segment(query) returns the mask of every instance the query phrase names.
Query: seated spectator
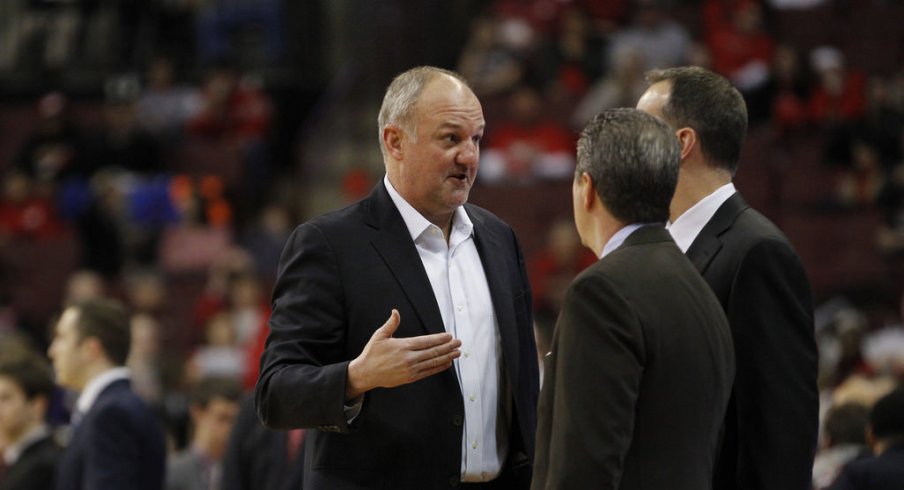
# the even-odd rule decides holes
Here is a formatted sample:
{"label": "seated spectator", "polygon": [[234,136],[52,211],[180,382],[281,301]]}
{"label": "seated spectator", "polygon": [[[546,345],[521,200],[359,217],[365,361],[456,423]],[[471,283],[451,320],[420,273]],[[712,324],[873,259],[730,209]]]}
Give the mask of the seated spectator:
{"label": "seated spectator", "polygon": [[206,378],[199,381],[192,389],[189,404],[189,413],[191,421],[191,437],[190,446],[170,456],[167,465],[165,490],[220,490],[223,486],[223,460],[232,428],[237,417],[242,391],[240,386],[234,379],[222,378]]}
{"label": "seated spectator", "polygon": [[876,402],[870,413],[867,434],[867,440],[874,456],[853,461],[844,467],[839,477],[829,490],[899,490],[904,487],[904,389],[898,388]]}
{"label": "seated spectator", "polygon": [[119,77],[108,80],[105,84],[105,99],[103,109],[103,124],[88,140],[88,154],[85,158],[90,162],[91,174],[101,169],[111,171],[124,171],[137,175],[146,177],[158,174],[166,170],[161,157],[161,147],[154,137],[140,126],[137,119],[138,99],[140,92],[140,86],[137,79],[129,77]]}
{"label": "seated spectator", "polygon": [[470,33],[457,63],[456,70],[467,80],[475,93],[482,98],[491,98],[507,92],[523,80],[526,70],[525,58],[519,46],[505,35],[503,22],[495,16],[476,17],[471,24]]}
{"label": "seated spectator", "polygon": [[186,377],[189,385],[194,384],[207,377],[222,377],[241,381],[244,375],[245,361],[245,351],[237,344],[237,332],[233,317],[227,311],[216,315],[210,319],[206,327],[206,341],[193,352],[186,363]]}
{"label": "seated spectator", "polygon": [[57,462],[62,450],[45,422],[54,393],[54,383],[50,367],[47,362],[36,354],[29,352],[15,356],[5,355],[0,363],[0,442],[0,454],[3,471],[0,475],[0,487],[4,490],[24,490],[47,489],[54,487]]}
{"label": "seated spectator", "polygon": [[132,316],[130,324],[131,334],[131,345],[126,364],[131,372],[132,387],[136,394],[153,408],[159,409],[164,401],[164,391],[162,376],[162,368],[160,358],[161,326],[152,316],[146,313],[137,313]]}
{"label": "seated spectator", "polygon": [[177,82],[174,64],[171,58],[160,55],[154,57],[148,62],[145,87],[139,98],[136,117],[139,125],[160,140],[166,142],[178,141],[184,136],[186,123],[200,111],[201,106],[200,91],[194,87]]}
{"label": "seated spectator", "polygon": [[690,36],[686,28],[681,24],[670,18],[663,4],[663,0],[641,0],[633,3],[634,10],[631,23],[623,29],[616,32],[612,35],[608,53],[616,53],[629,48],[641,54],[641,59],[645,62],[644,70],[677,66],[686,62],[691,42]]}
{"label": "seated spectator", "polygon": [[775,50],[772,61],[772,67],[765,91],[767,95],[763,98],[768,100],[771,122],[780,140],[785,141],[804,127],[808,119],[807,108],[807,102],[810,88],[800,63],[798,54],[793,47],[786,45],[778,45]]}
{"label": "seated spectator", "polygon": [[16,160],[18,169],[37,185],[36,192],[46,195],[52,195],[60,182],[70,178],[86,178],[90,172],[84,154],[84,137],[72,121],[67,97],[62,92],[50,92],[41,97],[37,104],[37,112],[38,116],[35,128],[20,148]]}
{"label": "seated spectator", "polygon": [[270,125],[272,108],[268,98],[250,79],[240,77],[238,70],[229,63],[224,62],[215,65],[207,70],[202,84],[201,103],[201,110],[188,121],[188,128],[191,134],[202,137],[241,142],[259,142],[265,137]]}
{"label": "seated spectator", "polygon": [[868,448],[866,444],[866,431],[870,408],[860,403],[846,403],[831,407],[825,417],[823,425],[823,442],[815,457],[813,473],[813,490],[825,490],[837,477],[843,467],[849,462],[868,455]]}
{"label": "seated spectator", "polygon": [[280,62],[285,51],[284,14],[283,2],[279,0],[217,0],[199,3],[200,8],[196,15],[197,52],[202,63],[236,56],[241,51],[235,44],[247,30],[257,32],[263,37],[264,43],[257,57],[261,64],[270,64]]}
{"label": "seated spectator", "polygon": [[625,47],[611,54],[610,69],[605,76],[595,82],[577,104],[570,121],[573,128],[583,128],[590,119],[603,110],[613,108],[634,106],[648,86],[645,80],[644,62],[639,51],[631,47]]}
{"label": "seated spectator", "polygon": [[7,237],[20,238],[43,238],[55,235],[61,231],[63,225],[57,218],[55,205],[49,196],[33,192],[31,180],[24,174],[16,170],[11,170],[3,181],[2,195],[0,193],[0,241]]}
{"label": "seated spectator", "polygon": [[844,55],[839,49],[829,46],[823,46],[813,50],[810,54],[810,62],[816,77],[816,84],[810,95],[808,106],[810,119],[819,126],[829,128],[839,124],[853,122],[859,119],[864,113],[866,105],[865,92],[865,79],[860,72],[847,66]]}
{"label": "seated spectator", "polygon": [[494,183],[503,182],[512,183],[526,183],[538,179],[567,179],[573,176],[574,167],[575,135],[566,127],[544,114],[541,94],[535,88],[528,85],[521,85],[510,94],[508,102],[508,119],[491,128],[485,138],[485,145],[481,157],[480,174],[483,182]]}
{"label": "seated spectator", "polygon": [[552,86],[567,93],[566,100],[576,100],[584,94],[592,81],[596,79],[603,73],[604,47],[602,40],[596,36],[586,11],[574,7],[564,10],[559,16],[558,28],[538,46],[539,53],[534,63],[541,75],[545,86]]}
{"label": "seated spectator", "polygon": [[257,220],[242,235],[241,244],[250,254],[253,258],[257,275],[267,281],[275,280],[279,259],[287,240],[293,229],[293,221],[287,208],[282,205],[274,203],[266,206],[259,212]]}

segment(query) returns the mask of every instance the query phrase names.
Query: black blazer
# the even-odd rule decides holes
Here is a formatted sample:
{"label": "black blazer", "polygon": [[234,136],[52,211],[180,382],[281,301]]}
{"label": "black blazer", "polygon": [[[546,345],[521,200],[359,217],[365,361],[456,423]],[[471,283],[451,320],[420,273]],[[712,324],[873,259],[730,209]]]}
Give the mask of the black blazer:
{"label": "black blazer", "polygon": [[551,352],[544,361],[544,383],[540,400],[536,458],[532,489],[706,490],[710,487],[719,430],[729,398],[735,365],[729,327],[722,309],[703,280],[660,224],[636,229],[620,247],[581,273],[570,285],[555,330]]}
{"label": "black blazer", "polygon": [[7,469],[3,479],[0,479],[0,490],[26,490],[49,489],[53,488],[55,479],[56,467],[61,451],[60,447],[50,434],[30,444],[25,448],[16,462]]}
{"label": "black blazer", "polygon": [[[344,411],[347,362],[359,355],[375,330],[387,320],[393,307],[402,315],[397,338],[444,332],[444,324],[429,281],[407,227],[381,181],[365,200],[300,225],[289,239],[282,256],[273,296],[273,313],[256,392],[256,408],[264,424],[274,428],[316,428],[305,435],[305,489],[356,489],[371,488],[416,489],[447,488],[460,477],[464,403],[455,373],[452,369],[420,381],[391,389],[376,389],[367,393],[360,413],[351,425],[346,423]],[[529,477],[535,427],[538,374],[529,289],[522,253],[512,230],[492,214],[471,204],[464,207],[474,224],[474,239],[484,267],[500,331],[505,377],[512,402],[509,467],[519,467]]]}
{"label": "black blazer", "polygon": [[715,474],[715,489],[809,490],[818,426],[817,351],[814,336],[813,305],[808,279],[798,257],[789,241],[774,224],[746,204],[739,194],[735,194],[722,205],[688,249],[687,255],[719,298],[731,325],[737,360],[737,372],[724,427],[724,438]]}
{"label": "black blazer", "polygon": [[105,388],[98,396],[94,404],[74,429],[71,441],[65,449],[58,469],[56,489],[61,490],[81,490],[113,488],[144,490],[159,490],[163,488],[165,465],[165,447],[163,431],[159,421],[151,410],[131,389],[128,380],[117,380]]}

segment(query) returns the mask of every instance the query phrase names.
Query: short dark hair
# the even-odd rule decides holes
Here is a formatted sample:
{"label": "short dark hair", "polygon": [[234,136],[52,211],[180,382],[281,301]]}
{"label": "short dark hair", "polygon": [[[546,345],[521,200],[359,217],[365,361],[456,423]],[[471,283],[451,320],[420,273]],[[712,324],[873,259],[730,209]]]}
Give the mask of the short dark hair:
{"label": "short dark hair", "polygon": [[588,173],[593,181],[599,197],[606,208],[615,218],[625,224],[634,223],[665,222],[669,216],[669,205],[675,191],[678,177],[680,154],[680,144],[671,128],[658,119],[637,109],[608,109],[593,117],[582,132],[577,147],[576,179],[583,172]]}
{"label": "short dark hair", "polygon": [[25,395],[26,399],[31,400],[39,396],[44,397],[48,402],[52,399],[55,387],[51,367],[45,359],[35,354],[29,353],[12,356],[0,362],[0,377],[5,377],[10,379],[21,388]]}
{"label": "short dark hair", "polygon": [[207,407],[210,402],[216,398],[220,398],[239,403],[243,393],[241,385],[236,379],[227,377],[217,376],[202,378],[191,391],[190,400],[190,404],[202,407]]}
{"label": "short dark hair", "polygon": [[904,389],[898,388],[877,401],[870,414],[870,423],[874,436],[878,439],[904,439]]}
{"label": "short dark hair", "polygon": [[748,118],[746,104],[740,92],[725,77],[695,65],[648,71],[645,78],[651,85],[665,80],[671,83],[671,90],[667,101],[663,108],[663,118],[674,128],[690,127],[697,133],[702,152],[712,165],[728,170],[733,176],[736,171],[747,130]]}
{"label": "short dark hair", "polygon": [[124,305],[119,301],[108,299],[92,299],[79,302],[72,306],[78,312],[77,325],[80,340],[92,337],[97,338],[109,360],[114,364],[120,366],[125,365],[130,350],[131,340],[130,318]]}
{"label": "short dark hair", "polygon": [[830,408],[826,415],[824,429],[826,435],[832,445],[847,444],[866,444],[865,432],[869,417],[870,410],[865,404],[854,402],[849,402],[836,405]]}

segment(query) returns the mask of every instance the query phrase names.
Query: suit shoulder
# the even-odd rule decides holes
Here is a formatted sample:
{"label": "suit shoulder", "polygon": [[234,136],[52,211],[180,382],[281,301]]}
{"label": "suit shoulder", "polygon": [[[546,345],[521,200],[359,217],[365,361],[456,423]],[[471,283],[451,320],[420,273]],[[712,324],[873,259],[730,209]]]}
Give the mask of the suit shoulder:
{"label": "suit shoulder", "polygon": [[352,227],[360,225],[363,221],[364,201],[360,201],[353,204],[311,218],[301,223],[296,227],[295,232],[297,233],[306,228],[315,228],[325,233],[341,230],[347,227]]}
{"label": "suit shoulder", "polygon": [[473,204],[468,203],[464,205],[466,211],[473,221],[477,222],[486,226],[492,226],[507,229],[511,229],[510,225],[488,210]]}

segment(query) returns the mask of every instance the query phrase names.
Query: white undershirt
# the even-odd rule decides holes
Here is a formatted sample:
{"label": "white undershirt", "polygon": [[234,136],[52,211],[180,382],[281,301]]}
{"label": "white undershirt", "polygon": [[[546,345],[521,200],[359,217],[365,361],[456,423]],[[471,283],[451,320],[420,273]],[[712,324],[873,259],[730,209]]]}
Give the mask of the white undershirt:
{"label": "white undershirt", "polygon": [[712,218],[724,202],[736,193],[735,186],[730,182],[720,187],[690,208],[673,222],[668,223],[666,227],[681,250],[686,253],[703,228]]}
{"label": "white undershirt", "polygon": [[461,356],[454,364],[464,400],[465,416],[463,429],[461,479],[466,482],[482,482],[494,479],[500,472],[508,450],[507,433],[499,423],[501,383],[500,367],[501,349],[497,322],[484,269],[474,241],[473,224],[462,206],[454,211],[448,245],[441,229],[430,222],[401,197],[385,176],[384,185],[400,213],[411,235],[432,287],[443,321],[445,330],[461,341]]}

